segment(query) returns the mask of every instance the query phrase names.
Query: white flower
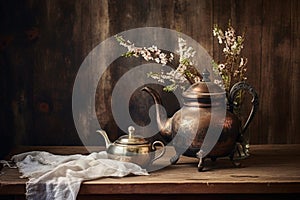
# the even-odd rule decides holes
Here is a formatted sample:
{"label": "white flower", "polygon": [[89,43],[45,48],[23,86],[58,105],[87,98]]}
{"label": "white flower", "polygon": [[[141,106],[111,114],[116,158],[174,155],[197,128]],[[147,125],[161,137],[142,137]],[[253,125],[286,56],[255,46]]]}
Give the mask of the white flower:
{"label": "white flower", "polygon": [[186,42],[183,38],[179,37],[178,38],[178,43],[179,49],[181,49],[186,46]]}
{"label": "white flower", "polygon": [[158,82],[163,83],[165,83],[164,79],[158,79]]}
{"label": "white flower", "polygon": [[166,56],[166,54],[162,53],[160,53],[159,56],[160,59],[164,59]]}
{"label": "white flower", "polygon": [[230,52],[230,51],[227,46],[224,48],[223,47],[223,51],[225,54],[229,54]]}
{"label": "white flower", "polygon": [[174,57],[173,53],[170,53],[170,56],[169,61],[171,62],[174,58]]}
{"label": "white flower", "polygon": [[194,77],[195,84],[196,83],[201,82],[201,80],[199,76],[198,76]]}
{"label": "white flower", "polygon": [[238,45],[236,41],[234,41],[232,46],[231,47],[232,52],[233,51],[236,50]]}
{"label": "white flower", "polygon": [[225,65],[224,64],[220,64],[219,63],[218,68],[220,71],[224,69],[225,69]]}
{"label": "white flower", "polygon": [[219,36],[216,38],[218,39],[218,43],[221,44],[223,43],[223,41],[221,37]]}
{"label": "white flower", "polygon": [[216,84],[222,88],[224,89],[224,86],[223,81],[216,79],[214,81],[215,85]]}
{"label": "white flower", "polygon": [[243,67],[245,62],[243,57],[242,59],[241,57],[240,61],[239,68]]}
{"label": "white flower", "polygon": [[156,52],[158,49],[158,47],[153,45],[151,46],[153,47],[149,47],[148,50],[152,52]]}
{"label": "white flower", "polygon": [[160,63],[160,59],[158,58],[156,58],[154,59],[156,63]]}
{"label": "white flower", "polygon": [[167,64],[167,60],[166,59],[162,59],[161,62],[162,66],[165,66]]}

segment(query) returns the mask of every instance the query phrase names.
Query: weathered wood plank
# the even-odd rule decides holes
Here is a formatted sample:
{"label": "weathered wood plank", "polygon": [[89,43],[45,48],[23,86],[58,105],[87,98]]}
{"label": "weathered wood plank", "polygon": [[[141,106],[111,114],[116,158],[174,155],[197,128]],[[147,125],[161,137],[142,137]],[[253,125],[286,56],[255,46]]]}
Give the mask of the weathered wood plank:
{"label": "weathered wood plank", "polygon": [[290,130],[286,132],[287,138],[287,143],[299,143],[300,139],[300,134],[298,134],[299,130],[300,114],[300,103],[299,105],[300,93],[299,83],[300,81],[300,33],[300,3],[296,0],[292,0],[291,3],[291,47],[290,45],[291,51],[291,66],[286,66],[291,68],[288,80],[290,84],[290,99],[291,97],[290,106],[289,118],[290,120]]}
{"label": "weathered wood plank", "polygon": [[[52,145],[57,144],[81,144],[75,129],[72,118],[72,89],[77,70],[80,64],[79,62],[75,64],[74,60],[78,58],[82,59],[82,55],[76,55],[76,51],[73,50],[75,45],[72,40],[73,35],[72,32],[74,25],[74,15],[76,15],[74,3],[66,1],[47,1],[41,2],[32,0],[31,5],[32,11],[39,23],[40,34],[40,38],[34,46],[34,54],[33,52],[34,62],[32,77],[34,84],[32,89],[34,98],[33,107],[33,123],[31,124],[33,131],[28,133],[30,138],[30,143],[35,145],[44,144]],[[89,45],[88,40],[85,44]],[[77,40],[78,43],[83,40]],[[83,44],[81,48],[85,48]],[[87,4],[82,4],[83,7]]]}
{"label": "weathered wood plank", "polygon": [[37,31],[33,33],[36,28],[36,23],[33,16],[31,14],[31,10],[26,1],[22,1],[17,4],[13,2],[1,2],[1,17],[0,42],[1,40],[0,48],[1,88],[1,102],[3,102],[1,108],[1,121],[0,125],[1,133],[1,150],[1,156],[13,145],[21,143],[29,143],[30,140],[27,134],[32,130],[32,107],[32,87],[33,83],[32,74],[34,66],[33,51],[32,45],[34,45],[38,35]]}
{"label": "weathered wood plank", "polygon": [[[106,178],[83,182],[79,194],[83,195],[100,194],[183,194],[248,194],[299,193],[300,179],[300,145],[253,145],[251,157],[242,161],[243,168],[233,168],[231,164],[228,160],[218,160],[214,163],[208,162],[206,163],[210,170],[200,173],[197,170],[197,159],[193,158],[182,157],[178,164],[170,166],[158,171],[153,172],[148,176],[132,176],[121,178]],[[12,169],[4,168],[4,173],[0,178],[0,194],[23,194],[25,185],[26,179],[20,179],[19,174],[16,169]],[[67,152],[71,153],[80,152],[84,153],[87,151],[82,147],[28,147],[28,150],[44,150],[52,152],[66,154]],[[14,151],[26,151],[26,147],[20,149]]]}
{"label": "weathered wood plank", "polygon": [[[238,1],[234,1],[234,5],[232,10],[235,14],[235,17],[232,22],[234,27],[237,27],[238,35],[242,35],[245,30],[245,38],[244,47],[242,51],[242,55],[248,59],[247,70],[246,75],[248,79],[247,81],[250,85],[254,87],[260,98],[260,92],[265,88],[260,88],[261,81],[267,81],[265,80],[261,80],[258,72],[261,70],[262,48],[261,44],[262,32],[262,23],[263,19],[262,14],[262,10],[263,0],[252,0],[240,1],[236,0]],[[250,134],[250,143],[266,143],[266,134],[262,134],[259,130],[261,129],[260,118],[260,108],[258,114],[254,118],[249,127],[246,134]],[[246,95],[245,101],[245,105],[243,110],[243,117],[249,116],[248,115],[251,102],[249,101],[251,97]],[[253,13],[257,13],[254,16]]]}
{"label": "weathered wood plank", "polygon": [[[291,121],[289,113],[293,112],[289,103],[291,100],[291,87],[292,87],[290,79],[291,73],[291,59],[290,61],[291,51],[290,47],[291,43],[291,20],[290,16],[291,8],[291,4],[289,0],[284,3],[278,0],[279,1],[263,1],[263,18],[262,41],[262,58],[260,78],[261,82],[260,91],[260,97],[261,103],[259,115],[259,119],[261,124],[259,127],[261,127],[259,131],[267,135],[267,141],[262,141],[269,143],[285,143],[287,142],[285,133],[291,131]],[[279,84],[282,80],[285,84]]]}

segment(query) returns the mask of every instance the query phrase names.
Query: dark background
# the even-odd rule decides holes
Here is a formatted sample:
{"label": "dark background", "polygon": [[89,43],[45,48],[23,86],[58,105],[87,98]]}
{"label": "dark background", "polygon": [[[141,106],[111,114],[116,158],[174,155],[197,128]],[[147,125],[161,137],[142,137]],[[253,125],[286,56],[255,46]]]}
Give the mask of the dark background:
{"label": "dark background", "polygon": [[[212,34],[212,26],[216,23],[225,28],[230,18],[233,25],[240,33],[247,27],[245,46],[243,52],[248,59],[248,81],[258,92],[260,99],[260,108],[249,128],[252,144],[283,143],[300,143],[299,70],[300,49],[299,44],[300,7],[298,0],[194,0],[98,0],[78,0],[74,1],[64,0],[24,0],[20,1],[0,1],[0,91],[0,106],[1,156],[5,155],[15,145],[82,145],[75,128],[72,115],[72,91],[74,82],[78,69],[89,52],[101,42],[115,34],[134,28],[151,26],[168,28],[182,32],[199,42],[215,60],[222,60],[221,50]],[[110,67],[102,78],[99,84],[97,99],[97,115],[102,127],[110,133],[110,138],[115,139],[122,134],[114,122],[110,110],[110,93],[122,72],[119,67]],[[134,97],[132,101],[133,118],[141,123],[147,122],[148,118],[135,114],[134,110],[141,101]],[[150,96],[143,96],[146,110],[152,103]],[[176,103],[169,105],[170,116],[176,109]]]}

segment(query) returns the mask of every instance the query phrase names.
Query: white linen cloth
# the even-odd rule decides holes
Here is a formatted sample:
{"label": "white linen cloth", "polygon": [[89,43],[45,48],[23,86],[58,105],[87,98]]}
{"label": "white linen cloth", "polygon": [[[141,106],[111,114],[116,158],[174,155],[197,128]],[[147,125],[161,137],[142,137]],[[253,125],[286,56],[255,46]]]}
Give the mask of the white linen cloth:
{"label": "white linen cloth", "polygon": [[23,178],[29,178],[29,180],[26,184],[26,197],[30,200],[75,200],[77,196],[82,181],[95,179],[103,177],[122,177],[129,174],[142,175],[148,175],[147,171],[134,163],[123,162],[107,159],[107,155],[105,151],[92,153],[88,155],[74,154],[76,155],[56,155],[43,151],[32,151],[13,156],[12,159],[16,164]]}

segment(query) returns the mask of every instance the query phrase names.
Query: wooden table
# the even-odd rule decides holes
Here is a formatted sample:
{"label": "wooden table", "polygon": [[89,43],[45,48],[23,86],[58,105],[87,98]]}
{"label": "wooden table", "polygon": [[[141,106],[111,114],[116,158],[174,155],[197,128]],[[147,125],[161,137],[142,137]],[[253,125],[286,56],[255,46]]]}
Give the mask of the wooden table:
{"label": "wooden table", "polygon": [[[220,159],[215,162],[208,161],[206,165],[210,169],[202,173],[197,171],[197,159],[193,158],[181,157],[178,164],[166,167],[160,170],[153,172],[148,176],[132,176],[121,178],[106,178],[84,182],[80,188],[78,199],[95,199],[96,196],[102,199],[135,199],[139,198],[148,199],[180,199],[184,196],[190,199],[223,199],[227,198],[234,199],[274,199],[274,197],[285,197],[297,199],[300,194],[300,144],[298,145],[255,145],[251,146],[251,156],[247,159],[242,161],[242,168],[234,168],[227,159]],[[3,173],[0,177],[0,199],[24,199],[25,187],[26,179],[19,178],[19,172],[15,169],[10,169],[5,167],[2,171]],[[45,150],[53,153],[60,154],[88,153],[84,147],[58,147],[20,147],[14,150],[11,154],[32,150]],[[94,149],[99,151],[99,148]]]}

